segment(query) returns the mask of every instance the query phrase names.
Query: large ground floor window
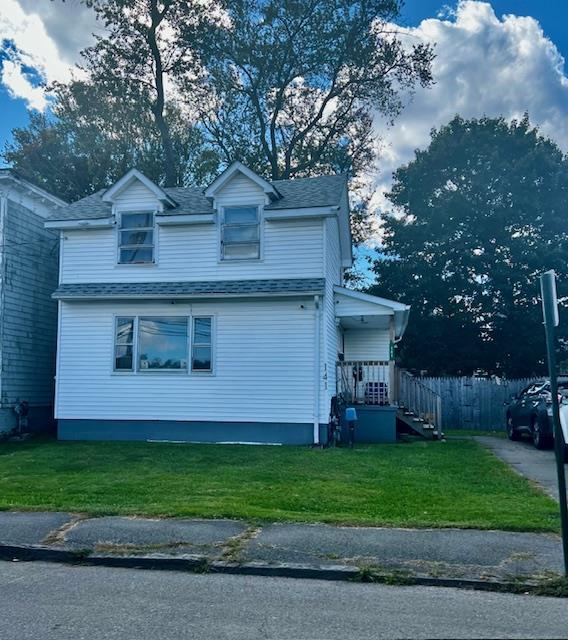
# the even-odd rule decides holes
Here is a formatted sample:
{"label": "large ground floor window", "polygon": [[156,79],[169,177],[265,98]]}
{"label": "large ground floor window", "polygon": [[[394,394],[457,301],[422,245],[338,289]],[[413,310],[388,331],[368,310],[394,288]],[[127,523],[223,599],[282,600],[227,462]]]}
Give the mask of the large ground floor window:
{"label": "large ground floor window", "polygon": [[191,359],[191,372],[212,372],[212,317],[204,316],[191,318],[176,316],[120,316],[115,319],[114,370],[120,372],[175,371],[188,371],[188,363]]}

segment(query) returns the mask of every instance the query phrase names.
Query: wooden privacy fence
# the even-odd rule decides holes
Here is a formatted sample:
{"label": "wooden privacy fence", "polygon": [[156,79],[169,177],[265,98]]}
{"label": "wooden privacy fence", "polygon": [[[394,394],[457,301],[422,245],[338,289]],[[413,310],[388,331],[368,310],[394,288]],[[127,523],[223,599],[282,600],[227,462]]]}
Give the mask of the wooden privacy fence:
{"label": "wooden privacy fence", "polygon": [[420,377],[420,381],[441,396],[442,414],[442,423],[445,429],[505,429],[506,402],[510,400],[511,395],[517,393],[524,387],[531,382],[531,379],[515,379],[511,380],[468,377]]}

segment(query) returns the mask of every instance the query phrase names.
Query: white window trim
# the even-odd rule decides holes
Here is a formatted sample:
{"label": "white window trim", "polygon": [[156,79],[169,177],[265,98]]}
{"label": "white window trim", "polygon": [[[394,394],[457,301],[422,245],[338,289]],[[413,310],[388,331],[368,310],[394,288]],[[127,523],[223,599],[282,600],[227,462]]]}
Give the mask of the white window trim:
{"label": "white window trim", "polygon": [[[144,206],[136,207],[128,207],[115,207],[114,214],[116,222],[116,260],[115,267],[120,268],[125,268],[139,267],[144,268],[153,267],[158,265],[158,239],[159,235],[158,230],[159,226],[157,223],[156,217],[160,210],[154,207],[145,208]],[[153,259],[149,262],[120,262],[121,236],[121,230],[122,214],[135,214],[137,213],[148,213],[152,214],[153,226],[152,225],[153,235]]]}
{"label": "white window trim", "polygon": [[[218,253],[218,264],[225,264],[258,263],[264,261],[264,207],[257,202],[248,204],[244,203],[223,205],[219,207],[217,239]],[[246,258],[242,259],[228,258],[224,258],[223,253],[223,228],[225,216],[225,209],[238,209],[241,208],[255,208],[258,214],[259,236],[259,258]]]}
{"label": "white window trim", "polygon": [[[126,312],[113,314],[112,323],[111,376],[150,376],[155,375],[160,376],[175,375],[180,376],[215,377],[217,373],[216,353],[217,337],[217,320],[216,313],[200,313],[196,314],[180,313],[166,313],[143,314]],[[139,319],[149,317],[181,317],[186,319],[188,323],[187,341],[186,346],[188,355],[186,369],[156,369],[140,370],[138,361],[139,345]],[[192,371],[193,334],[193,318],[211,318],[211,370]],[[134,322],[133,365],[133,370],[121,370],[115,368],[116,364],[115,356],[116,350],[116,331],[118,318],[133,318]]]}

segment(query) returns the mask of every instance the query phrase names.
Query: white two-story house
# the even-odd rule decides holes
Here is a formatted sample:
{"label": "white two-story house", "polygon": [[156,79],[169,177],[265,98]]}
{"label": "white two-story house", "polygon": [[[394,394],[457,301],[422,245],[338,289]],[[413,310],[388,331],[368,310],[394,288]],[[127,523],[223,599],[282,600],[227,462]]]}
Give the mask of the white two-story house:
{"label": "white two-story house", "polygon": [[376,409],[375,424],[387,424],[388,433],[394,430],[392,346],[404,333],[409,311],[408,306],[343,288],[343,271],[352,265],[348,186],[344,175],[269,182],[239,163],[234,163],[207,187],[161,188],[134,169],[112,186],[61,209],[45,225],[60,232],[60,284],[54,294],[59,306],[55,411],[60,439],[76,439],[309,444],[326,440],[331,401],[337,390]]}

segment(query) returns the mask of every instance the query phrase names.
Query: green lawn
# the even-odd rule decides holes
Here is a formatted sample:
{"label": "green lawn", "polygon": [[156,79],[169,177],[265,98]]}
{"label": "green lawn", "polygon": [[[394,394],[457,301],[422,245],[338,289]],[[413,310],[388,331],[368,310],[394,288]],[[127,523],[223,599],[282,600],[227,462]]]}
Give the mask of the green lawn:
{"label": "green lawn", "polygon": [[32,440],[26,443],[0,444],[0,509],[65,510],[95,514],[127,514],[175,516],[231,517],[253,520],[318,522],[417,527],[464,527],[543,531],[558,531],[557,507],[554,502],[513,472],[475,441],[421,442],[392,445],[361,445],[352,451],[346,449],[326,450],[292,447],[194,445],[147,443],[87,443]]}
{"label": "green lawn", "polygon": [[445,436],[458,437],[487,436],[490,436],[500,438],[507,438],[506,430],[486,430],[464,429],[444,429]]}

